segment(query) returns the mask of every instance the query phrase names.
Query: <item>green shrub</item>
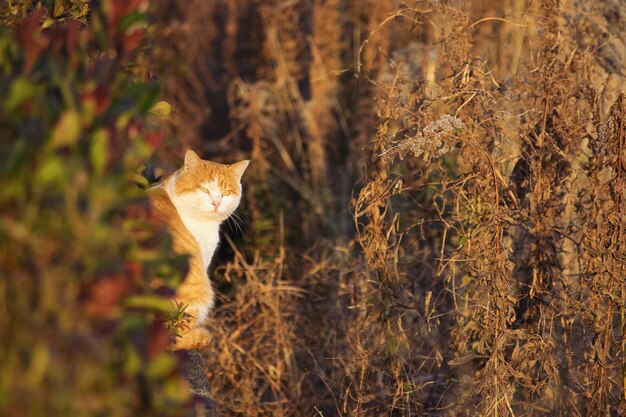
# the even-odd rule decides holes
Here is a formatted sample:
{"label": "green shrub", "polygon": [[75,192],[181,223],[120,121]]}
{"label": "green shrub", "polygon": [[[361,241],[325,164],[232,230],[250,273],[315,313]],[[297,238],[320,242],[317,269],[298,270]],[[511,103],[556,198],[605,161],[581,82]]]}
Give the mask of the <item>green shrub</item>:
{"label": "green shrub", "polygon": [[136,183],[136,170],[160,142],[163,136],[150,127],[148,116],[159,95],[158,84],[135,79],[140,69],[135,65],[146,30],[146,17],[141,2],[106,1],[93,3],[97,9],[89,10],[86,1],[59,1],[51,2],[2,2],[0,37],[0,341],[0,415],[25,416],[75,416],[176,415],[188,398],[188,391],[176,373],[176,360],[165,351],[170,337],[162,322],[171,305],[165,295],[156,295],[148,283],[155,274],[168,279],[178,279],[185,259],[172,257],[166,233],[155,233],[143,193]]}

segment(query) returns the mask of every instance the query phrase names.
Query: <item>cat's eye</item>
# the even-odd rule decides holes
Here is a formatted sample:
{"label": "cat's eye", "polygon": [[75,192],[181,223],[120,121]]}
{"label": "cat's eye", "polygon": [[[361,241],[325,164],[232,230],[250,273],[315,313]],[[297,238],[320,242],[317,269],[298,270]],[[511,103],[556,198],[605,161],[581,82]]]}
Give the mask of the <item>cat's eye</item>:
{"label": "cat's eye", "polygon": [[229,191],[223,191],[222,194],[222,196],[228,196],[232,193]]}
{"label": "cat's eye", "polygon": [[199,189],[204,192],[208,194],[210,194],[209,190],[206,188],[202,186],[199,186]]}

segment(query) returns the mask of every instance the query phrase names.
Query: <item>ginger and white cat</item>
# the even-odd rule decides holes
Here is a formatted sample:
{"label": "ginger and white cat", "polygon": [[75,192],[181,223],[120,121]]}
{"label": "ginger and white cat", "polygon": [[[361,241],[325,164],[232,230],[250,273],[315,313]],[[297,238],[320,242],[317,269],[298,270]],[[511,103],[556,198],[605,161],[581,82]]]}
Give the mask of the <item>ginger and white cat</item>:
{"label": "ginger and white cat", "polygon": [[233,213],[240,203],[242,188],[240,180],[249,162],[247,160],[228,165],[202,160],[195,152],[188,150],[185,156],[184,165],[170,176],[160,185],[150,190],[150,201],[157,215],[163,218],[173,239],[173,248],[175,252],[190,255],[188,274],[179,287],[174,300],[178,303],[186,306],[185,312],[189,315],[187,321],[179,330],[179,336],[172,348],[176,350],[203,349],[209,342],[209,332],[203,326],[214,304],[214,293],[207,271],[219,242],[219,225]]}

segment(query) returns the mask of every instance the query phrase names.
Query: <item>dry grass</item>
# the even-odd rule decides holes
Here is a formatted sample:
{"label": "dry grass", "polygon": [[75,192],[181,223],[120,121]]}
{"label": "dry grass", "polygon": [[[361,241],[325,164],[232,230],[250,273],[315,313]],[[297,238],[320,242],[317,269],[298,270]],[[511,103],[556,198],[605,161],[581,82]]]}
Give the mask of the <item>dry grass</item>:
{"label": "dry grass", "polygon": [[159,47],[164,56],[182,57],[183,67],[170,66],[163,79],[164,93],[175,109],[168,128],[182,144],[204,150],[204,156],[228,162],[249,155],[253,161],[246,183],[244,237],[225,230],[228,238],[212,275],[223,295],[211,325],[216,338],[205,354],[217,405],[223,415],[260,416],[542,416],[617,416],[625,413],[626,339],[624,217],[625,186],[625,98],[618,92],[626,87],[626,12],[619,1],[462,1],[368,2],[224,1],[177,4],[177,20],[169,20]]}

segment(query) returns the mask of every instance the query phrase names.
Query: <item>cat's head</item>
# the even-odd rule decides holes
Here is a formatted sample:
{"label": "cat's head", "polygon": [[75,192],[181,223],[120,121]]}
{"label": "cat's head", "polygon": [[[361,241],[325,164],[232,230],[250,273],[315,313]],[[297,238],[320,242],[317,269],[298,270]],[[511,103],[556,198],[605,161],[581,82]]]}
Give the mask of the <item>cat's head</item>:
{"label": "cat's head", "polygon": [[179,170],[176,180],[175,186],[176,199],[185,206],[185,211],[190,211],[195,215],[211,220],[225,220],[234,212],[240,203],[242,188],[240,180],[249,163],[248,159],[230,165],[226,165],[201,159],[195,152],[188,150],[185,155],[184,166]]}

